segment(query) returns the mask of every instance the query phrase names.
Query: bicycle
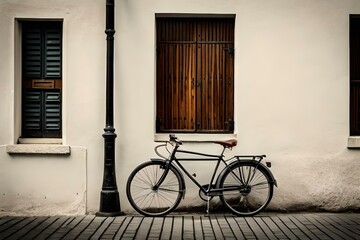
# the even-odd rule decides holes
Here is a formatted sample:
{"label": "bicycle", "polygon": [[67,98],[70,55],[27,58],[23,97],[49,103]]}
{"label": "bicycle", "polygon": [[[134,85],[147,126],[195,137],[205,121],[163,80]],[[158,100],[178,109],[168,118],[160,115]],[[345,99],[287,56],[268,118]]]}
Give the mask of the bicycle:
{"label": "bicycle", "polygon": [[[166,143],[156,146],[154,150],[156,154],[160,157],[143,163],[136,167],[129,176],[126,186],[127,197],[132,207],[139,213],[146,216],[161,216],[172,212],[179,204],[182,198],[184,198],[186,189],[184,177],[182,173],[183,171],[189,178],[199,189],[199,194],[200,198],[207,202],[207,206],[206,213],[209,214],[209,202],[214,196],[219,196],[222,203],[225,206],[234,214],[238,216],[252,216],[264,210],[271,200],[273,195],[273,187],[277,187],[277,183],[273,175],[269,169],[271,163],[267,161],[266,166],[260,162],[267,156],[263,155],[241,155],[225,160],[223,155],[226,149],[231,149],[238,144],[236,139],[224,141],[214,141],[214,143],[219,144],[223,147],[221,154],[217,155],[178,149],[183,144],[175,135],[170,135],[170,139]],[[185,168],[180,162],[183,161],[217,161],[209,183],[205,185],[201,185]],[[157,150],[163,146],[169,154],[169,157],[165,157]],[[225,166],[214,181],[221,161]],[[182,153],[190,157],[182,158],[177,158],[176,153]],[[171,144],[172,150],[167,149]]]}

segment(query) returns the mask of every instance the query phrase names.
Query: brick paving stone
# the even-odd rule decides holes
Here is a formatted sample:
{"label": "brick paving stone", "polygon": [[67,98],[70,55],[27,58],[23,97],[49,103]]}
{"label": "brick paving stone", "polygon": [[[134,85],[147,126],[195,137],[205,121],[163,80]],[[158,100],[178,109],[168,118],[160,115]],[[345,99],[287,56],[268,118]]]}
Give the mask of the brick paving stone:
{"label": "brick paving stone", "polygon": [[225,218],[229,226],[234,234],[234,235],[236,238],[237,239],[245,239],[245,237],[242,231],[239,226],[235,220],[233,216],[229,216]]}
{"label": "brick paving stone", "polygon": [[333,226],[326,220],[326,216],[323,216],[319,217],[319,215],[312,215],[312,214],[308,216],[308,218],[312,218],[315,222],[316,221],[323,226],[322,227],[327,233],[331,238],[336,239],[354,239],[345,234],[341,231]]}
{"label": "brick paving stone", "polygon": [[204,237],[205,240],[208,239],[215,239],[215,237],[212,226],[210,220],[210,219],[207,215],[206,217],[202,217],[201,220],[202,226]]}
{"label": "brick paving stone", "polygon": [[317,227],[311,222],[301,214],[299,215],[294,215],[295,218],[304,225],[312,235],[311,239],[317,239],[326,240],[331,239],[329,236],[324,233]]}
{"label": "brick paving stone", "polygon": [[164,239],[166,240],[171,238],[171,234],[173,225],[173,217],[167,217],[164,219],[163,226],[160,239]]}
{"label": "brick paving stone", "polygon": [[338,215],[333,215],[329,218],[333,219],[338,224],[342,225],[346,230],[351,232],[355,234],[357,235],[355,236],[360,236],[360,228],[356,228],[356,223],[354,222],[349,218],[344,218]]}
{"label": "brick paving stone", "polygon": [[57,229],[51,236],[50,234],[50,239],[60,239],[62,238],[69,232],[86,217],[84,216],[79,216],[71,218],[70,218],[61,225],[59,229]]}
{"label": "brick paving stone", "polygon": [[172,231],[171,238],[174,239],[182,239],[183,225],[183,218],[180,216],[174,216],[173,221]]}
{"label": "brick paving stone", "polygon": [[226,216],[218,216],[217,219],[219,226],[222,232],[225,239],[236,239],[236,236],[235,236],[233,231],[225,217]]}
{"label": "brick paving stone", "polygon": [[148,235],[152,226],[154,218],[150,217],[147,217],[143,218],[141,223],[137,230],[137,232],[135,238],[135,239],[139,239],[139,240],[143,239],[147,239],[148,237]]}
{"label": "brick paving stone", "polygon": [[[68,239],[81,239],[85,238],[85,240],[88,236],[88,234],[82,237],[80,237],[83,232],[88,228],[91,223],[95,218],[95,216],[91,215],[87,215],[89,216],[86,216],[67,233],[65,234],[65,238]],[[72,225],[71,223],[68,225]],[[90,230],[91,232],[91,229]]]}
{"label": "brick paving stone", "polygon": [[324,220],[334,228],[332,229],[336,229],[336,233],[337,231],[339,235],[340,236],[346,239],[357,239],[357,238],[359,235],[350,230],[350,231],[345,227],[344,227],[342,222],[338,222],[331,218],[331,215],[326,215],[326,217],[324,217]]}
{"label": "brick paving stone", "polygon": [[[41,240],[46,239],[50,236],[56,231],[60,228],[61,225],[68,221],[69,217],[63,216],[59,217],[54,217],[50,218],[50,220],[55,219],[51,224],[46,226],[34,239],[35,240]],[[47,219],[46,223],[48,221]]]}
{"label": "brick paving stone", "polygon": [[184,216],[182,217],[183,221],[183,233],[182,238],[185,239],[194,239],[195,237],[194,227],[193,216]]}
{"label": "brick paving stone", "polygon": [[204,239],[204,237],[201,223],[201,219],[199,215],[195,215],[194,217],[193,215],[193,220],[194,234],[194,238],[197,239]]}
{"label": "brick paving stone", "polygon": [[138,228],[141,223],[143,219],[143,217],[133,217],[131,221],[129,223],[122,236],[121,235],[121,239],[134,239],[137,232]]}
{"label": "brick paving stone", "polygon": [[299,239],[298,236],[294,235],[294,234],[291,230],[288,225],[286,225],[276,216],[271,216],[270,218],[284,234],[286,237],[283,239],[288,239],[295,240]]}
{"label": "brick paving stone", "polygon": [[[124,217],[126,218],[122,219],[122,222],[119,228],[116,232],[115,237],[114,235],[114,239],[120,239],[124,233],[133,217]],[[119,218],[115,219],[113,223],[109,226],[109,228],[116,227],[112,225],[118,225],[118,222],[116,220]]]}
{"label": "brick paving stone", "polygon": [[148,234],[148,239],[160,239],[161,233],[163,226],[164,218],[162,217],[158,217],[153,219],[152,227],[150,229],[149,236]]}
{"label": "brick paving stone", "polygon": [[242,231],[245,237],[245,239],[256,239],[256,237],[248,224],[245,219],[245,218],[236,217],[235,219],[238,224],[238,225]]}
{"label": "brick paving stone", "polygon": [[[331,228],[333,232],[334,232],[339,236],[345,239],[357,239],[358,236],[351,231],[349,231],[340,224],[342,223],[338,223],[333,220],[329,217],[331,215],[323,215],[325,216],[321,216],[321,218],[323,222],[327,227],[327,228]],[[319,217],[318,216],[314,216],[315,219],[319,219]]]}
{"label": "brick paving stone", "polygon": [[330,230],[324,226],[319,222],[314,219],[313,218],[312,216],[308,214],[304,214],[303,217],[309,221],[312,224],[308,226],[310,227],[311,225],[313,226],[312,229],[318,229],[319,231],[318,235],[317,233],[316,235],[321,239],[335,239],[333,240],[343,239],[341,238],[335,234]]}
{"label": "brick paving stone", "polygon": [[12,220],[12,218],[8,217],[0,217],[0,226]]}
{"label": "brick paving stone", "polygon": [[37,217],[39,218],[35,218],[35,220],[31,222],[17,231],[8,238],[9,240],[25,238],[25,237],[31,239],[32,239],[41,232],[41,228],[36,231],[30,232],[34,229],[47,219],[49,217]]}
{"label": "brick paving stone", "polygon": [[104,221],[101,222],[104,223],[100,225],[93,234],[90,239],[93,240],[100,239],[100,238],[103,234],[105,231],[109,226],[115,219],[115,217],[107,217],[109,218],[105,218]]}
{"label": "brick paving stone", "polygon": [[47,229],[55,222],[56,222],[59,217],[47,217],[44,221],[39,224],[39,225],[32,229],[31,230],[30,232],[26,234],[26,237],[30,239],[35,239],[37,237]]}
{"label": "brick paving stone", "polygon": [[203,240],[212,239],[309,239],[360,239],[360,214],[310,213],[296,213],[290,214],[278,213],[264,213],[257,216],[244,218],[230,215],[220,215],[216,214],[207,216],[201,215],[177,214],[163,217],[123,216],[115,217],[75,216],[33,217],[0,217],[0,240],[31,239],[41,240],[46,239],[123,239],[199,239]]}
{"label": "brick paving stone", "polygon": [[[254,235],[261,239],[269,239],[266,235],[265,233],[257,223],[255,220],[255,218],[245,218],[245,220],[248,224],[252,231],[253,231]],[[277,235],[277,229],[275,229],[274,234]]]}
{"label": "brick paving stone", "polygon": [[215,237],[215,238],[220,240],[224,239],[224,237],[221,227],[220,227],[218,222],[216,216],[210,216],[208,217],[210,220],[211,226],[213,230]]}
{"label": "brick paving stone", "polygon": [[310,239],[318,239],[313,233],[313,232],[309,230],[306,226],[295,217],[292,215],[287,215],[287,216],[291,221],[292,222],[294,223],[297,228],[297,230],[299,230],[303,233],[304,233],[305,236]]}
{"label": "brick paving stone", "polygon": [[11,227],[16,225],[18,223],[24,220],[26,218],[21,218],[17,217],[15,218],[9,217],[6,221],[2,221],[2,224],[0,226],[0,239],[5,238],[5,237],[10,235],[9,231],[10,231]]}
{"label": "brick paving stone", "polygon": [[305,240],[309,240],[310,238],[300,229],[298,227],[288,216],[284,215],[280,215],[279,218],[284,224],[286,226],[291,230],[298,239]]}
{"label": "brick paving stone", "polygon": [[258,218],[254,218],[254,219],[256,222],[264,232],[268,239],[272,240],[274,239],[278,239],[277,235],[276,237],[272,229],[265,223],[264,218],[265,217],[260,218],[260,217]]}
{"label": "brick paving stone", "polygon": [[90,239],[102,224],[106,219],[105,217],[95,217],[90,223],[80,234],[77,238],[78,239]]}
{"label": "brick paving stone", "polygon": [[36,219],[35,217],[28,217],[30,218],[26,218],[21,221],[20,221],[13,223],[12,221],[8,223],[10,224],[11,222],[12,226],[11,224],[7,229],[6,227],[6,231],[0,232],[0,239],[4,239],[8,238],[12,235],[19,231],[27,225]]}

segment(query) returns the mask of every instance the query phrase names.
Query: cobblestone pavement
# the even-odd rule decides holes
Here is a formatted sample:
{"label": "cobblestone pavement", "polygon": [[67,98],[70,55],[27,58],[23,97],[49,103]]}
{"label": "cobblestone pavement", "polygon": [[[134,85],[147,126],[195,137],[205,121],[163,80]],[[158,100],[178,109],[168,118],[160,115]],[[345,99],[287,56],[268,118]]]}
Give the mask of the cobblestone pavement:
{"label": "cobblestone pavement", "polygon": [[253,217],[242,218],[230,215],[219,215],[215,214],[210,216],[186,214],[169,215],[165,217],[159,217],[153,218],[136,215],[132,216],[108,217],[98,217],[93,215],[75,216],[27,217],[0,217],[0,239],[262,239],[360,239],[360,214],[356,213],[293,213],[289,214],[279,213],[263,213]]}

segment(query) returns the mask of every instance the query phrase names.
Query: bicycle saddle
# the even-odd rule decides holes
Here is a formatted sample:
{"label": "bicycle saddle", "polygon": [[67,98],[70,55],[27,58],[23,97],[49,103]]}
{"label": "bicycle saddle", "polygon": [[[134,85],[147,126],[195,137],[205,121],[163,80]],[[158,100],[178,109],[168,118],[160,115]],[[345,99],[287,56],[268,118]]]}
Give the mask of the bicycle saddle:
{"label": "bicycle saddle", "polygon": [[221,145],[224,147],[229,148],[233,147],[237,145],[237,140],[235,139],[229,139],[231,140],[221,141],[215,141],[213,142]]}

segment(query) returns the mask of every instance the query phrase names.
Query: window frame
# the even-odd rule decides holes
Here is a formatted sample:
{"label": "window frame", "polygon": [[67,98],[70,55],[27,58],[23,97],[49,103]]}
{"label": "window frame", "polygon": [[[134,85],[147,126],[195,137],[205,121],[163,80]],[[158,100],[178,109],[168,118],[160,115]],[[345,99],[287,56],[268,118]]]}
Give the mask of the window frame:
{"label": "window frame", "polygon": [[[64,48],[63,44],[64,32],[64,28],[63,19],[17,19],[19,29],[20,49],[19,53],[21,65],[19,66],[20,74],[21,102],[20,113],[20,135],[19,142],[30,142],[34,141],[26,139],[34,139],[35,142],[47,143],[48,142],[54,142],[50,139],[62,139],[63,137],[63,87],[63,54]],[[50,33],[41,33],[41,76],[26,76],[25,72],[24,53],[25,55],[24,40],[25,26],[36,26],[44,31],[48,31],[52,28],[58,30],[60,35],[59,40],[59,68],[58,75],[52,76],[46,71],[48,60],[45,52],[51,43],[45,43],[45,41],[52,41],[48,39]],[[41,134],[35,133],[35,134],[27,132],[24,126],[25,114],[24,115],[26,101],[25,94],[32,91],[40,91],[44,97],[41,103],[41,130],[37,131],[42,133]],[[56,121],[58,126],[56,130],[45,126],[45,121],[49,121],[49,114],[45,112],[47,107],[46,105],[52,104],[55,99],[56,103],[55,104],[59,114]],[[38,89],[34,88],[34,79],[35,83],[40,85]],[[54,98],[53,94],[56,94],[57,99]],[[63,142],[60,140],[56,140],[56,142]],[[35,140],[37,139],[45,139],[43,140]],[[46,86],[41,86],[43,83]]]}

